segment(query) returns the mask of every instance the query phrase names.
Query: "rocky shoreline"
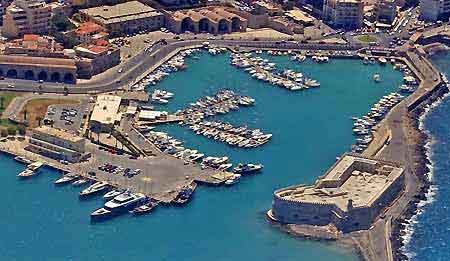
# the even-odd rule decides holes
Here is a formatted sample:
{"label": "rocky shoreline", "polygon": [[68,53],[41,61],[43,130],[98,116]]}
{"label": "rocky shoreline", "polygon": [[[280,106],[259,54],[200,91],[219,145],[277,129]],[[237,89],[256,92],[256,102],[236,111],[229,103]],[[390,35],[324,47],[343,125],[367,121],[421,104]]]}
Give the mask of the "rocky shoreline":
{"label": "rocky shoreline", "polygon": [[412,165],[411,163],[413,173],[416,175],[419,181],[419,188],[418,192],[409,203],[402,215],[401,215],[392,222],[392,235],[396,235],[391,238],[392,242],[392,248],[394,252],[394,260],[408,260],[408,257],[400,249],[404,246],[403,237],[406,234],[405,229],[408,222],[413,216],[417,214],[419,202],[426,200],[426,195],[429,191],[432,184],[428,177],[430,170],[428,166],[432,163],[427,158],[426,143],[430,138],[427,133],[419,128],[420,118],[425,112],[426,108],[440,99],[443,95],[449,91],[445,85],[439,87],[429,98],[418,107],[416,108],[407,115],[407,123],[406,127],[408,134],[408,142],[410,142]]}

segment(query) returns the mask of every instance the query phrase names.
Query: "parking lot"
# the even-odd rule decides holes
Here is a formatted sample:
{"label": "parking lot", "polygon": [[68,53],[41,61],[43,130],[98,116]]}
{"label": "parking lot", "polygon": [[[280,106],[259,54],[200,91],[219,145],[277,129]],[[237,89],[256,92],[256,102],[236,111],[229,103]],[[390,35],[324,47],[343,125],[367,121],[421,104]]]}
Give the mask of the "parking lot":
{"label": "parking lot", "polygon": [[51,125],[56,128],[64,129],[74,131],[81,131],[86,117],[90,110],[90,105],[87,101],[83,101],[79,104],[65,104],[51,105],[48,107],[46,115],[44,119],[44,124]]}

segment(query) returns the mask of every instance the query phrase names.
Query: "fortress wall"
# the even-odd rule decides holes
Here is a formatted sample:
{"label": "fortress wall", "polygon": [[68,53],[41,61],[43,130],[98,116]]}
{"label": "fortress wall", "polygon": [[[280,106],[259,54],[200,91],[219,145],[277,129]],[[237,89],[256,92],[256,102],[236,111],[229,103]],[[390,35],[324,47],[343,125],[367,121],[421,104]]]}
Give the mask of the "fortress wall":
{"label": "fortress wall", "polygon": [[317,225],[325,225],[331,223],[333,219],[333,215],[335,215],[331,212],[337,208],[334,204],[305,202],[287,199],[279,197],[275,195],[273,200],[272,211],[273,214],[276,219],[283,223],[295,223]]}

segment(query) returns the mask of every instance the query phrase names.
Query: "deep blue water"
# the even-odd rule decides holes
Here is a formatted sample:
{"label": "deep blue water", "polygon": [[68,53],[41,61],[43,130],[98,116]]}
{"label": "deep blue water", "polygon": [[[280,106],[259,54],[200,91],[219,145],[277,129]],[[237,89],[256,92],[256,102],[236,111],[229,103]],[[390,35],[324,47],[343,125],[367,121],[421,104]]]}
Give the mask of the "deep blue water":
{"label": "deep blue water", "polygon": [[[336,156],[348,150],[353,142],[351,116],[364,114],[381,96],[393,91],[401,83],[401,74],[388,66],[363,66],[359,60],[333,60],[328,64],[314,64],[308,61],[302,64],[294,64],[285,57],[269,57],[280,65],[302,71],[319,80],[322,88],[295,93],[254,80],[244,72],[229,66],[227,54],[214,57],[201,53],[201,60],[189,60],[187,70],[170,75],[156,87],[174,91],[176,96],[166,108],[173,111],[182,107],[204,95],[213,94],[217,89],[226,87],[256,98],[256,105],[226,115],[219,118],[237,124],[244,123],[274,134],[271,142],[259,148],[250,150],[237,149],[193,134],[189,129],[176,125],[160,127],[174,136],[185,140],[188,147],[196,148],[210,155],[229,155],[233,161],[255,161],[264,163],[265,168],[261,175],[246,178],[231,188],[220,188],[199,187],[195,193],[194,198],[185,208],[158,207],[151,215],[135,218],[124,216],[93,226],[89,222],[89,213],[101,204],[101,199],[79,202],[77,194],[79,190],[71,186],[55,187],[51,182],[60,174],[47,168],[38,177],[25,181],[18,181],[15,174],[25,167],[8,157],[0,156],[0,164],[3,168],[0,189],[3,193],[4,210],[0,218],[0,260],[206,260],[338,260],[356,260],[355,254],[330,244],[297,239],[282,232],[268,223],[265,218],[265,212],[270,208],[273,189],[297,183],[310,183],[333,163]],[[372,79],[373,72],[381,72],[384,81],[376,85]]]}
{"label": "deep blue water", "polygon": [[[438,105],[431,109],[423,121],[423,125],[425,129],[431,135],[430,158],[432,165],[433,194],[429,200],[431,203],[424,206],[421,211],[422,212],[414,221],[412,238],[406,249],[409,254],[413,256],[412,260],[450,260],[450,196],[450,171],[450,100],[447,96]],[[442,72],[450,76],[450,54],[444,55],[437,55],[432,58],[433,61]]]}

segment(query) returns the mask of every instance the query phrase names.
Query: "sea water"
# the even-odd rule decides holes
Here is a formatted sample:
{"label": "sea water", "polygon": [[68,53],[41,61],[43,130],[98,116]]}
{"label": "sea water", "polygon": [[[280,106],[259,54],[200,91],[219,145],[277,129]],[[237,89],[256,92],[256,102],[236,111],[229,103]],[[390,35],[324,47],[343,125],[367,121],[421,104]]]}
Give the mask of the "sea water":
{"label": "sea water", "polygon": [[[427,114],[422,120],[423,129],[429,134],[430,139],[427,145],[427,152],[431,165],[430,167],[431,171],[430,175],[433,185],[426,201],[421,202],[421,207],[418,214],[411,221],[412,225],[408,227],[408,233],[406,239],[408,243],[404,249],[405,253],[413,260],[450,260],[450,184],[450,98],[447,96],[430,108]],[[445,74],[450,77],[450,54],[432,56],[432,62]]]}
{"label": "sea water", "polygon": [[[246,107],[215,118],[238,125],[244,124],[273,134],[273,138],[266,144],[256,149],[239,149],[194,134],[188,128],[177,125],[166,125],[159,128],[184,141],[186,147],[195,148],[208,155],[229,155],[233,162],[261,162],[265,167],[261,174],[243,178],[234,187],[198,187],[191,202],[185,207],[158,207],[151,214],[137,218],[126,215],[98,224],[89,224],[89,213],[102,205],[101,197],[85,201],[78,201],[78,193],[81,189],[70,186],[54,186],[52,182],[61,174],[51,169],[43,169],[39,175],[28,180],[18,180],[15,175],[25,167],[7,156],[0,156],[0,163],[3,170],[0,185],[3,201],[3,212],[0,216],[0,260],[194,260],[198,261],[215,260],[338,260],[357,260],[356,254],[331,244],[299,239],[280,231],[266,220],[265,213],[271,206],[273,190],[297,183],[311,183],[328,168],[332,165],[336,157],[349,150],[354,141],[351,117],[363,115],[384,95],[396,90],[401,81],[401,73],[393,70],[391,65],[362,65],[361,60],[332,60],[327,64],[316,64],[309,60],[302,63],[291,62],[287,57],[266,56],[272,61],[276,62],[278,67],[294,69],[320,81],[321,87],[317,89],[293,92],[253,79],[245,72],[229,65],[229,55],[223,54],[214,57],[202,52],[199,59],[187,59],[187,70],[172,74],[155,87],[175,92],[175,96],[168,105],[158,107],[172,112],[183,107],[205,95],[211,95],[221,88],[233,89],[239,94],[251,96],[257,100],[254,106]],[[371,76],[377,72],[382,75],[382,83],[374,83]]]}

